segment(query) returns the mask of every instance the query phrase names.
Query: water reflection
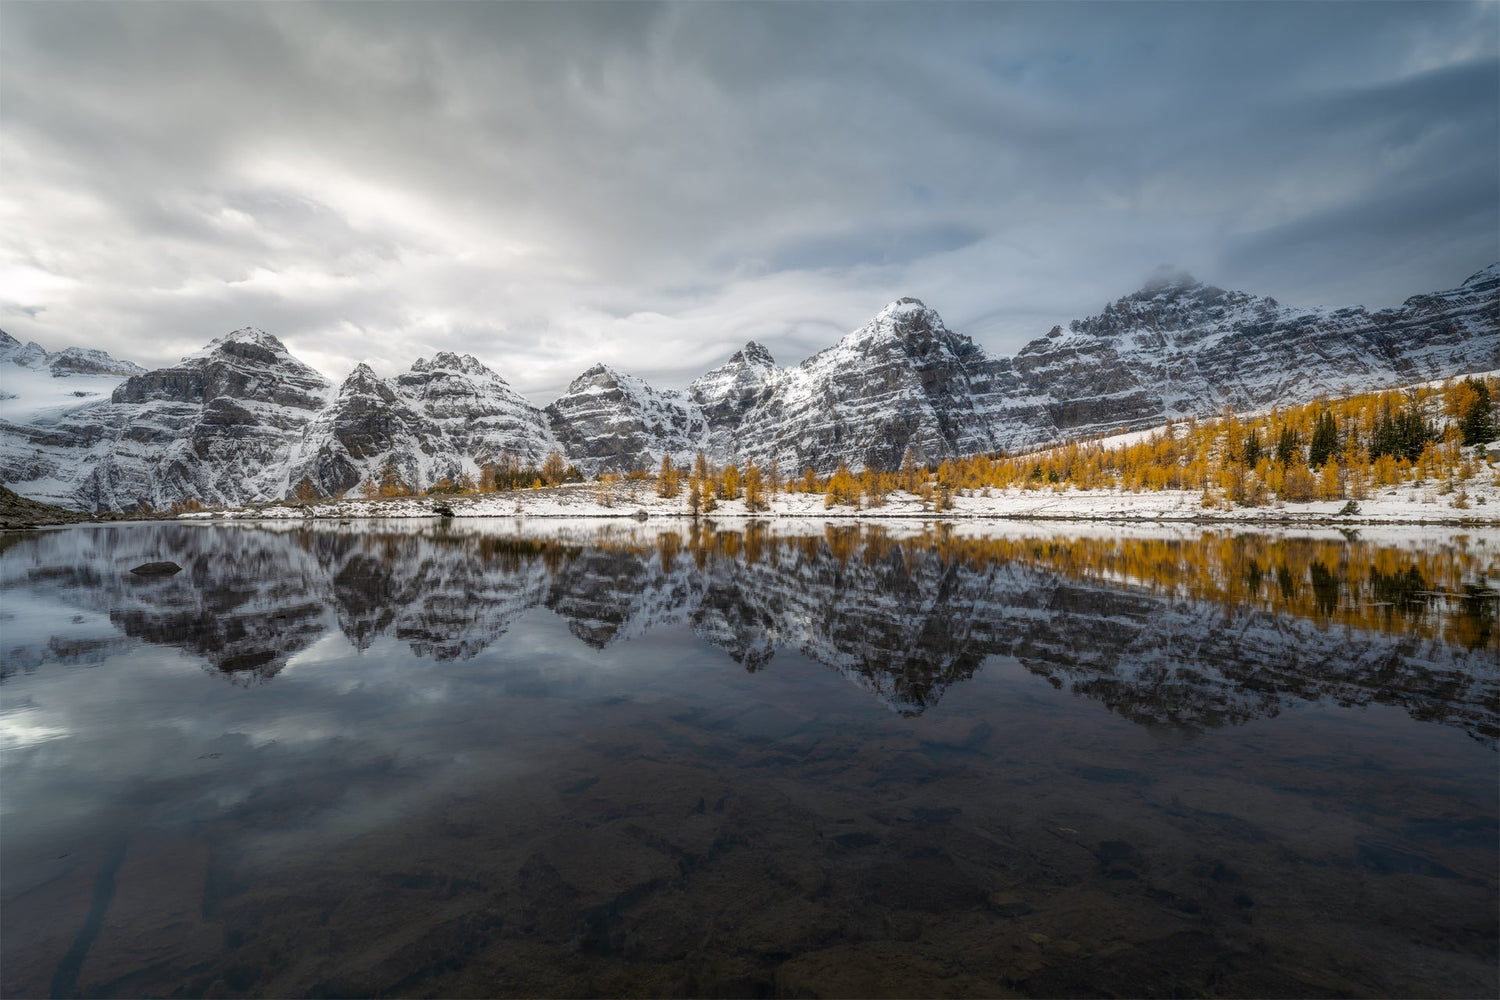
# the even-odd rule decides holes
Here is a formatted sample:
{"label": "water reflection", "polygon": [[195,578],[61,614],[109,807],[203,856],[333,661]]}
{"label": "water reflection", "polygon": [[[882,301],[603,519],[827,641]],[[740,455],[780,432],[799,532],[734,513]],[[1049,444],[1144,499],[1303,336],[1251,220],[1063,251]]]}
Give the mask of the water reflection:
{"label": "water reflection", "polygon": [[[1115,532],[1075,535],[963,532],[946,525],[901,528],[835,524],[772,529],[768,524],[570,527],[527,535],[507,521],[440,524],[209,526],[176,524],[87,528],[12,537],[0,565],[0,585],[105,616],[128,638],[183,649],[235,682],[271,680],[295,656],[334,628],[359,650],[387,636],[438,662],[472,658],[505,635],[519,614],[543,606],[561,617],[576,640],[598,650],[665,626],[689,628],[754,673],[788,649],[836,670],[902,715],[920,714],[994,655],[1016,656],[1029,670],[1142,724],[1198,729],[1271,716],[1293,701],[1398,704],[1416,718],[1454,725],[1493,745],[1497,738],[1496,615],[1500,551],[1464,535],[1437,542],[1207,532],[1176,537]],[[3,671],[97,658],[118,639],[51,634],[8,647]],[[185,569],[174,577],[139,580],[123,570],[145,558],[175,560]]]}
{"label": "water reflection", "polygon": [[[560,524],[528,529],[494,521],[456,524],[120,525],[0,536],[0,993],[7,996],[1080,995],[1495,995],[1500,947],[1497,886],[1495,536],[1360,538],[1012,527]],[[172,578],[136,579],[129,567],[162,558],[185,567]]]}

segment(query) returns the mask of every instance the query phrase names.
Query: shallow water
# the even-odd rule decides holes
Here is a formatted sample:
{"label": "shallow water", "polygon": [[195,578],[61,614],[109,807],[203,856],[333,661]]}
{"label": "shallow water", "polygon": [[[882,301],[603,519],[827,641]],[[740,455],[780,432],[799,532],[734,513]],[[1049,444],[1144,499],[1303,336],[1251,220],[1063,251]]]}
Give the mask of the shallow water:
{"label": "shallow water", "polygon": [[[1030,526],[964,527],[550,525],[530,533],[511,521],[435,524],[119,525],[0,535],[0,992],[7,996],[342,995],[1496,995],[1500,690],[1500,538],[1476,534],[1258,535]],[[185,567],[177,576],[137,579],[128,569],[161,558]]]}

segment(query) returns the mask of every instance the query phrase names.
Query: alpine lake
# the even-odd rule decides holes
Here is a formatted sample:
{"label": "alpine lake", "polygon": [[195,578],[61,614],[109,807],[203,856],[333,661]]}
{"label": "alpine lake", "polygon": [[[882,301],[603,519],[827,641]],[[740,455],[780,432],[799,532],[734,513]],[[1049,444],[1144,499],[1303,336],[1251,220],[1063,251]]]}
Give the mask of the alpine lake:
{"label": "alpine lake", "polygon": [[[1500,531],[1426,528],[1270,532],[1089,524],[631,521],[141,522],[0,534],[0,992],[5,996],[1444,996],[1500,996]],[[178,563],[178,573],[132,574],[152,560]]]}

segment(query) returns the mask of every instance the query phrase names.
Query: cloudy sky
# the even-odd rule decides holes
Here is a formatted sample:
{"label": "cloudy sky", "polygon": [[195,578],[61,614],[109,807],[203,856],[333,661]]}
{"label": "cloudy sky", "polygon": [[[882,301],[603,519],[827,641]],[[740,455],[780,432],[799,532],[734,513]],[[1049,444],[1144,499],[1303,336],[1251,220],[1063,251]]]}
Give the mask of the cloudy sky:
{"label": "cloudy sky", "polygon": [[1394,305],[1409,294],[1450,287],[1500,257],[1500,3],[1090,4],[225,4],[6,3],[0,6],[0,328],[49,348],[96,346],[147,365],[167,364],[236,326],[259,325],[336,380],[362,359],[388,375],[439,349],[473,352],[541,404],[598,359],[675,386],[758,338],[786,365],[828,345],[900,294],[920,296],[958,330],[1003,354],[1140,286],[1160,264],[1295,304]]}

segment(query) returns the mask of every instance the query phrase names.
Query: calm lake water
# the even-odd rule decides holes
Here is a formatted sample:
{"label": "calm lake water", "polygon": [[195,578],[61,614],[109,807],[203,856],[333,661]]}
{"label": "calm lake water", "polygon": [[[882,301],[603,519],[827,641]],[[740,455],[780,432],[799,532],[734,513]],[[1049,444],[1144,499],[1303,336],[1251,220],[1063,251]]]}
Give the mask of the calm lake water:
{"label": "calm lake water", "polygon": [[[0,535],[0,990],[5,996],[746,995],[1495,996],[1499,937],[1500,536],[1431,529],[1368,536],[1190,533],[1068,526],[645,525],[463,521],[289,525],[128,524]],[[143,580],[128,570],[148,560],[175,560],[182,573]]]}

